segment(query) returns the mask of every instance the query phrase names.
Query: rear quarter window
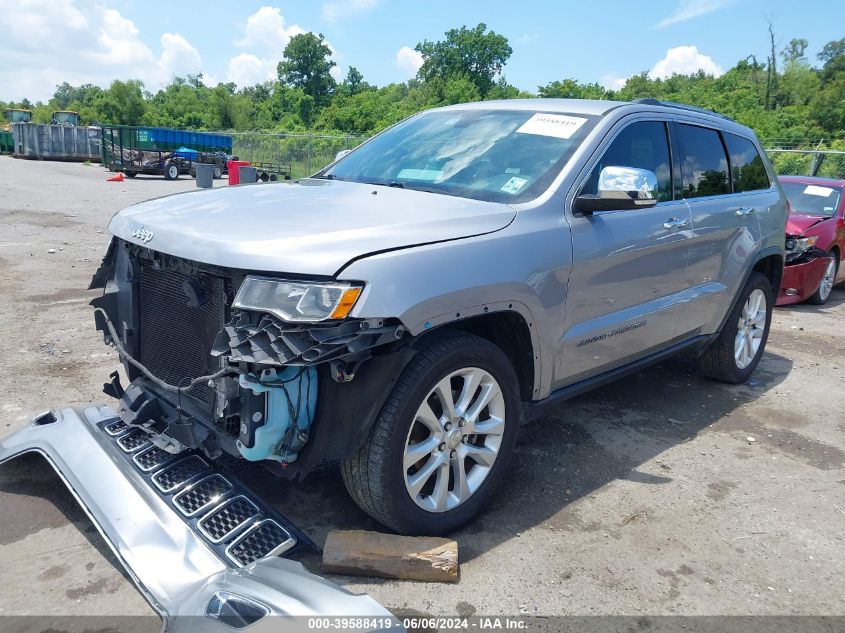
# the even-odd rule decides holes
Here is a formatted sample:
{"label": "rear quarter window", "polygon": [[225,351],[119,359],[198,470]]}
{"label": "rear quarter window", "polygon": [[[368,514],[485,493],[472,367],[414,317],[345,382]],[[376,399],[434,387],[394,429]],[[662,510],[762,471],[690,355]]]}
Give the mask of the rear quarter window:
{"label": "rear quarter window", "polygon": [[762,158],[753,142],[748,139],[729,133],[725,133],[724,138],[728,151],[734,192],[741,192],[765,189],[770,188],[770,182]]}

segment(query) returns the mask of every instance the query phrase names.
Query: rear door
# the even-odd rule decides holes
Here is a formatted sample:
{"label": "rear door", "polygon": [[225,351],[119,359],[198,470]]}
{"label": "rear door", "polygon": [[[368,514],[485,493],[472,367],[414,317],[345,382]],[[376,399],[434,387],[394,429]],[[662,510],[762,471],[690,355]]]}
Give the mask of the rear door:
{"label": "rear door", "polygon": [[577,194],[597,193],[598,174],[604,166],[621,166],[648,169],[658,176],[658,202],[655,207],[624,211],[604,211],[586,215],[572,214],[569,218],[572,238],[573,262],[566,304],[565,328],[560,366],[556,370],[554,387],[564,386],[625,364],[672,344],[675,339],[682,302],[679,298],[685,287],[691,222],[688,204],[674,195],[673,176],[674,169],[667,121],[654,116],[638,115],[636,120],[620,124],[598,150],[597,157],[586,169],[587,176],[576,188]]}
{"label": "rear door", "polygon": [[777,203],[778,194],[771,184],[756,146],[750,139],[681,119],[674,126],[680,152],[682,195],[689,205],[692,217],[692,237],[686,283],[689,289],[687,308],[681,317],[679,333],[684,336],[709,333],[718,328],[738,291],[749,265],[749,259],[758,249],[761,237],[760,221],[768,223],[768,207]]}

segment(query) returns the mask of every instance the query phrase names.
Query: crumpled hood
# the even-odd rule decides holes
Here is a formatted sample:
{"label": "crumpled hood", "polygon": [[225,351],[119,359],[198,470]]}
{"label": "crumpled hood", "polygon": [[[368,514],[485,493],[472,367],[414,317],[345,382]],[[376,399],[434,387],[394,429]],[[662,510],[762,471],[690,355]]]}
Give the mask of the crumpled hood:
{"label": "crumpled hood", "polygon": [[351,260],[371,253],[490,233],[506,227],[514,218],[515,212],[510,206],[420,191],[339,181],[305,179],[294,183],[273,183],[209,189],[163,197],[131,206],[116,214],[108,227],[115,236],[160,252],[209,264],[249,270],[332,276]]}
{"label": "crumpled hood", "polygon": [[831,218],[807,214],[793,213],[788,216],[786,227],[786,231],[787,235],[799,236],[812,227]]}

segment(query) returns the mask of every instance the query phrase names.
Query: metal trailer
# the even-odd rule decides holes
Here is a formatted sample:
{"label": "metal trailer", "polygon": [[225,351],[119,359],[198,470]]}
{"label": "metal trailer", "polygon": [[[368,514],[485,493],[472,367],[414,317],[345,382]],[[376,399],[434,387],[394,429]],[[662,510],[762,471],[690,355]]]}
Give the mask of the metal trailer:
{"label": "metal trailer", "polygon": [[264,182],[282,180],[291,180],[292,165],[288,164],[261,162],[253,162],[249,165],[255,168],[258,180]]}
{"label": "metal trailer", "polygon": [[25,122],[11,124],[13,141],[12,153],[16,158],[57,160],[62,161],[87,161],[98,162],[101,157],[101,132],[99,127],[85,127],[62,125],[37,124]]}
{"label": "metal trailer", "polygon": [[172,151],[155,148],[141,151],[135,150],[120,150],[118,154],[113,154],[110,162],[104,166],[112,172],[123,172],[128,178],[133,178],[139,174],[163,176],[165,180],[176,180],[181,175],[190,173],[193,163],[190,159],[178,156]]}
{"label": "metal trailer", "polygon": [[[195,161],[193,154],[201,154],[231,151],[231,137],[226,135],[161,128],[138,127],[118,125],[101,126],[103,139],[102,150],[102,163],[111,171],[121,171],[131,178],[138,174],[161,175],[168,180],[173,180],[184,174],[189,174]],[[190,155],[183,150],[191,146]]]}

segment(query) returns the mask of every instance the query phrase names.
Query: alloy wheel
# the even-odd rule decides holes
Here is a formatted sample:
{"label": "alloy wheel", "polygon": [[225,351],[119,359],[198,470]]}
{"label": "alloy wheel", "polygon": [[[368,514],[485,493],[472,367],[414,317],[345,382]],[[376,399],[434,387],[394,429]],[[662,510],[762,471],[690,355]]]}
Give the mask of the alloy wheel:
{"label": "alloy wheel", "polygon": [[756,356],[761,344],[765,330],[768,312],[767,298],[763,291],[758,288],[752,291],[748,297],[740,314],[735,341],[734,354],[737,367],[742,370],[748,367]]}
{"label": "alloy wheel", "polygon": [[832,257],[829,262],[824,275],[820,283],[818,291],[819,297],[824,302],[829,296],[834,284],[836,273],[836,261]]}
{"label": "alloy wheel", "polygon": [[488,476],[499,453],[505,429],[505,399],[500,385],[490,373],[480,368],[468,367],[453,372],[441,379],[423,400],[416,412],[406,440],[402,465],[407,492],[418,506],[430,512],[444,512],[455,508],[463,503],[477,491]]}

